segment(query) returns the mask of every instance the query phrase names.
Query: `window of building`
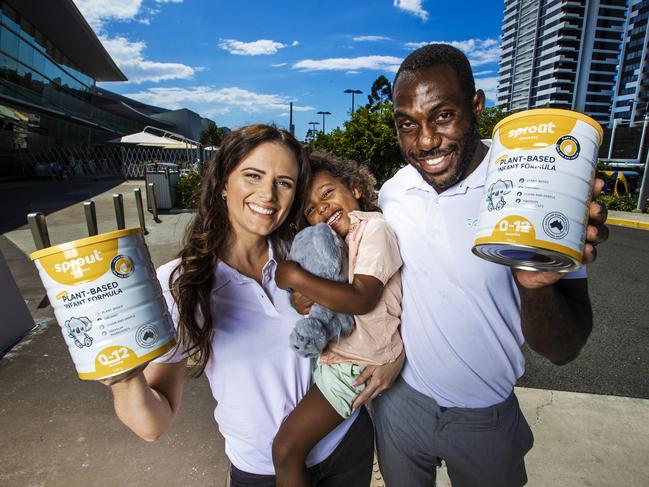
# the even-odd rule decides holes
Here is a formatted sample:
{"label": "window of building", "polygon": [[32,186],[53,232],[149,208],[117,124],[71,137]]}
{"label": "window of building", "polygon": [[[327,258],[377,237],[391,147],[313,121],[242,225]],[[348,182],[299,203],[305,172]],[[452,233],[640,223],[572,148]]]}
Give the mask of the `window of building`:
{"label": "window of building", "polygon": [[5,53],[17,59],[19,55],[19,40],[17,36],[13,33],[3,28],[2,30],[2,34],[0,37],[0,50]]}

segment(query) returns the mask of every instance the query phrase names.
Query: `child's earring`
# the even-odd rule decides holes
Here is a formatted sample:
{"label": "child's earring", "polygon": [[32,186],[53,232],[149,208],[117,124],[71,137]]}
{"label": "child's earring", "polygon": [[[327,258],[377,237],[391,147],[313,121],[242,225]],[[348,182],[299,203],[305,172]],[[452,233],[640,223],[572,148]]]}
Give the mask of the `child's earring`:
{"label": "child's earring", "polygon": [[226,193],[221,193],[221,197],[225,202],[226,200]]}

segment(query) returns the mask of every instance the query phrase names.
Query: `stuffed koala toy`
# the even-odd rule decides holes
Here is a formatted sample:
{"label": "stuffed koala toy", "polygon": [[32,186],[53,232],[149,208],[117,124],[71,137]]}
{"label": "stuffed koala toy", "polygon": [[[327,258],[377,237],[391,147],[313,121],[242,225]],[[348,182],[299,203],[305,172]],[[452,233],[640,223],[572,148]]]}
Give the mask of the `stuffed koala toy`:
{"label": "stuffed koala toy", "polygon": [[[348,263],[346,246],[340,237],[325,222],[317,225],[308,227],[298,233],[293,242],[288,259],[297,263],[305,270],[319,277],[333,281],[346,282],[348,278]],[[289,339],[291,347],[299,354],[306,357],[317,357],[330,340],[335,340],[350,334],[354,325],[353,316],[333,312],[315,302],[307,316],[297,321]]]}

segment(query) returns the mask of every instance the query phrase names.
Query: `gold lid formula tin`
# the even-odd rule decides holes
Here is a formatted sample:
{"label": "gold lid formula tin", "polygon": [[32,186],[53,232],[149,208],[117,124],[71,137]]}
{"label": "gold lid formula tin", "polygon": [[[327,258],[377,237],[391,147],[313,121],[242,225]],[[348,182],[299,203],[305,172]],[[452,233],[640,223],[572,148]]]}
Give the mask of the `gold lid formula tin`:
{"label": "gold lid formula tin", "polygon": [[572,271],[581,268],[588,215],[588,205],[592,196],[592,186],[595,176],[598,150],[603,137],[602,127],[594,120],[577,112],[558,109],[536,109],[513,114],[499,122],[494,129],[484,196],[479,215],[477,230],[472,250],[474,254],[487,260],[521,269],[547,271]]}
{"label": "gold lid formula tin", "polygon": [[99,380],[114,376],[146,363],[161,355],[175,345],[175,331],[140,228],[132,228],[98,235],[39,250],[29,255],[36,265],[80,378],[84,380]]}

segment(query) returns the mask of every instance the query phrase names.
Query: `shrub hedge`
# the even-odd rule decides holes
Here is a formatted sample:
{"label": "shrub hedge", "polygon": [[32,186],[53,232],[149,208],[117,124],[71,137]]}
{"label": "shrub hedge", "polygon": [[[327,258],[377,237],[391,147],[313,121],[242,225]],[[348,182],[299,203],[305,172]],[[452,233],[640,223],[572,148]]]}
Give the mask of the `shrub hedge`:
{"label": "shrub hedge", "polygon": [[180,176],[176,189],[176,200],[177,198],[176,206],[188,209],[194,209],[197,207],[199,187],[200,189],[201,176],[198,171],[191,171]]}

